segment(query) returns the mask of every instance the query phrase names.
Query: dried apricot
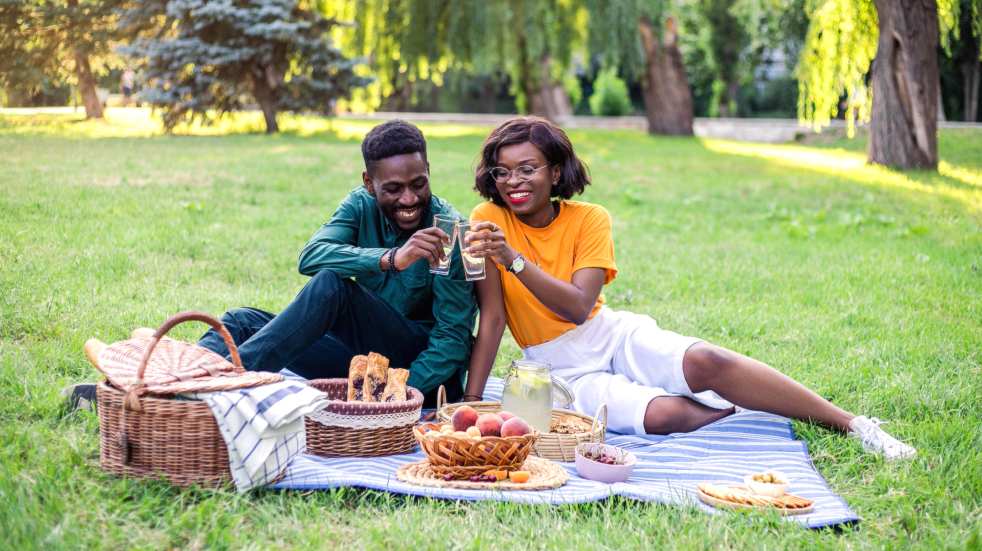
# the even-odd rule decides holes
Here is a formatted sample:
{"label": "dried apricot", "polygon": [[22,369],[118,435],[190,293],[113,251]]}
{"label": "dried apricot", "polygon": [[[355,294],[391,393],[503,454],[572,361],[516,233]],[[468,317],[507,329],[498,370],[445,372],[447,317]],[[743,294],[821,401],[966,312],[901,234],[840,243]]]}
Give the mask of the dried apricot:
{"label": "dried apricot", "polygon": [[527,471],[513,471],[507,474],[511,481],[517,483],[523,483],[527,482],[530,478],[530,473]]}

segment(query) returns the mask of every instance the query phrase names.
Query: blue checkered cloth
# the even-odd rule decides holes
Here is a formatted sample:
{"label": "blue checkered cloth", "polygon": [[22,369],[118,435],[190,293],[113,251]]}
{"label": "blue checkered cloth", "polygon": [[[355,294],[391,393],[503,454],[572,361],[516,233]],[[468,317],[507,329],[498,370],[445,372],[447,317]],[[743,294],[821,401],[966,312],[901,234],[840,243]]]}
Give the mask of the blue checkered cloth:
{"label": "blue checkered cloth", "polygon": [[[814,500],[814,512],[784,518],[810,528],[820,528],[856,523],[860,519],[843,499],[832,492],[811,461],[805,443],[796,439],[788,419],[769,414],[747,411],[730,416],[693,432],[663,436],[649,435],[639,436],[608,433],[606,442],[628,449],[639,458],[630,480],[624,483],[606,484],[579,478],[572,463],[561,464],[570,472],[569,482],[558,489],[538,491],[494,491],[423,487],[401,482],[395,476],[396,469],[403,464],[424,459],[422,452],[377,458],[323,458],[304,454],[293,460],[282,479],[270,487],[280,489],[312,490],[352,486],[386,491],[401,494],[460,500],[491,500],[535,504],[570,504],[597,501],[616,495],[640,500],[697,507],[709,513],[719,512],[701,503],[696,496],[696,484],[707,481],[741,483],[744,474],[772,469],[781,471],[791,478],[790,492]],[[492,378],[485,389],[485,399],[496,400],[501,396],[502,380]]]}

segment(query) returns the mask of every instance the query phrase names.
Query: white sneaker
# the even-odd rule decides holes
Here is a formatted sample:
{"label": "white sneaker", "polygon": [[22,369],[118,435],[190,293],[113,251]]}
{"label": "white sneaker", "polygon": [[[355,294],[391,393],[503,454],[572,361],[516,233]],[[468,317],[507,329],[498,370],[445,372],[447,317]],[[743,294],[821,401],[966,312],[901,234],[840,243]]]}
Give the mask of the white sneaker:
{"label": "white sneaker", "polygon": [[860,440],[864,449],[868,452],[881,454],[886,460],[907,459],[916,455],[917,450],[911,446],[900,442],[878,426],[884,423],[878,419],[858,416],[852,419],[849,424],[849,435]]}

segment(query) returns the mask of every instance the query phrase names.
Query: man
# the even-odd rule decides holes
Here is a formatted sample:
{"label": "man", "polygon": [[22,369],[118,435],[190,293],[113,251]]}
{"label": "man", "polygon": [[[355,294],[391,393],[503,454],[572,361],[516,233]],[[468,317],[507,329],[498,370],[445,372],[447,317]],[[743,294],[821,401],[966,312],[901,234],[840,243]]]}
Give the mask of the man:
{"label": "man", "polygon": [[[408,384],[423,392],[429,405],[435,404],[436,388],[445,384],[449,400],[457,401],[462,395],[462,380],[470,353],[476,310],[471,284],[464,280],[456,247],[449,276],[433,275],[428,269],[444,257],[442,243],[452,237],[432,226],[433,216],[440,214],[461,217],[448,203],[431,195],[425,139],[417,127],[396,119],[373,128],[361,142],[364,161],[363,186],[351,192],[328,221],[313,236],[300,253],[299,271],[313,277],[279,316],[249,307],[229,311],[221,318],[236,342],[244,366],[251,370],[277,371],[285,367],[306,378],[345,377],[352,356],[373,351],[389,357],[391,366],[410,369]],[[214,330],[207,331],[198,344],[223,355],[229,354],[223,340]]]}

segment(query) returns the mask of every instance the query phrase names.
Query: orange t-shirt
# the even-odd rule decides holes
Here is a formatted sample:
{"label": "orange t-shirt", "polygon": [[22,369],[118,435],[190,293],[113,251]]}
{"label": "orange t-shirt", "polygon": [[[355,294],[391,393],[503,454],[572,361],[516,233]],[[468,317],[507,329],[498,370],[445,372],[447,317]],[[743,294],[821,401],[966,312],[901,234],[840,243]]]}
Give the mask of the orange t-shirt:
{"label": "orange t-shirt", "polygon": [[[606,271],[605,284],[613,280],[617,272],[614,257],[611,216],[603,207],[585,202],[560,200],[559,215],[545,228],[535,228],[522,223],[510,209],[486,202],[475,207],[471,214],[471,221],[490,221],[501,227],[509,245],[524,256],[527,262],[533,263],[552,276],[571,283],[573,273],[582,268],[602,268]],[[539,301],[514,274],[507,272],[506,267],[498,265],[501,280],[507,324],[519,346],[525,348],[549,341],[576,327],[576,325],[558,316]],[[601,293],[588,318],[592,318],[606,301]]]}

